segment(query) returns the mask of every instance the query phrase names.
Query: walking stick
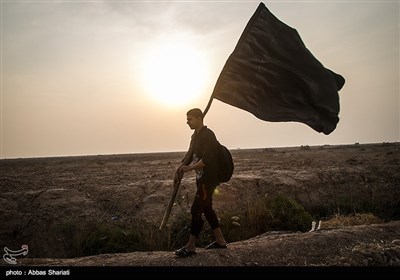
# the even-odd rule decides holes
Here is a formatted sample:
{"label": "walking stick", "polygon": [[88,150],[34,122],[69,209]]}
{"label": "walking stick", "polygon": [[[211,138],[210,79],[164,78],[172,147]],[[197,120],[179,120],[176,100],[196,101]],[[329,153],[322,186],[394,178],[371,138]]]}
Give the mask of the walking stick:
{"label": "walking stick", "polygon": [[174,180],[173,185],[172,193],[167,207],[162,220],[161,224],[159,228],[160,230],[164,229],[165,226],[169,218],[175,199],[183,176],[183,172],[175,172]]}

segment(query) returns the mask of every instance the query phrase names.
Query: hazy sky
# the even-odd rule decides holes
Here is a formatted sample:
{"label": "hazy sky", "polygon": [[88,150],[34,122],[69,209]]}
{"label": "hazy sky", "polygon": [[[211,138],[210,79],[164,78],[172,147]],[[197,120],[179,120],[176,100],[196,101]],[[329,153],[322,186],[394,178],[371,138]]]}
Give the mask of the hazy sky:
{"label": "hazy sky", "polygon": [[[186,124],[186,111],[193,107],[205,108],[222,67],[233,50],[246,24],[258,6],[258,1],[39,1],[1,0],[1,158],[181,151],[187,150],[192,132]],[[231,149],[310,145],[388,142],[400,141],[399,60],[399,18],[400,10],[398,1],[263,1],[268,9],[279,19],[297,30],[306,46],[324,66],[344,76],[347,82],[339,93],[341,109],[337,129],[329,135],[318,133],[302,123],[286,122],[273,123],[260,120],[249,113],[214,99],[204,123],[214,131],[221,142]]]}

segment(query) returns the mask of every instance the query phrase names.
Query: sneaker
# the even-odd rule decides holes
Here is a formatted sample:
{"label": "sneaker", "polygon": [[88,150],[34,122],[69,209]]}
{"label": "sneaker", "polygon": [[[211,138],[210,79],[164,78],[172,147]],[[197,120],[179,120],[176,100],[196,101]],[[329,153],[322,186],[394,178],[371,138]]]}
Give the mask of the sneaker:
{"label": "sneaker", "polygon": [[185,247],[183,247],[175,251],[175,255],[177,255],[179,257],[186,257],[191,256],[196,254],[196,252],[195,251],[191,251],[187,248]]}

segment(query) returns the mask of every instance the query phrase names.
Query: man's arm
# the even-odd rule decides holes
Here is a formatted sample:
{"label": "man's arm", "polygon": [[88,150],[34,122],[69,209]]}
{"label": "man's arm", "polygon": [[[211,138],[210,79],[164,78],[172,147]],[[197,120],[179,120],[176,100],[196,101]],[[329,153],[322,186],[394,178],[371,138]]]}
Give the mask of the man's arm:
{"label": "man's arm", "polygon": [[195,137],[194,133],[191,137],[191,139],[188,151],[187,152],[181,162],[181,166],[184,165],[189,165],[189,164],[192,160],[194,144],[194,135]]}
{"label": "man's arm", "polygon": [[202,160],[199,160],[199,161],[193,164],[187,165],[181,165],[179,169],[181,171],[185,172],[185,173],[193,170],[200,169],[204,167],[205,167],[205,165]]}

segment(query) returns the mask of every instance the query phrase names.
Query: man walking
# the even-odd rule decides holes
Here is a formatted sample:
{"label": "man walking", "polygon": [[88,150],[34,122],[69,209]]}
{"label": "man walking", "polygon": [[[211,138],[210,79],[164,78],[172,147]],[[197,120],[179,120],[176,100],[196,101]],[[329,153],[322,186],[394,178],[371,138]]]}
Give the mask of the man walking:
{"label": "man walking", "polygon": [[212,198],[215,189],[219,184],[219,168],[217,158],[218,158],[219,144],[214,133],[203,123],[203,114],[200,109],[196,108],[187,111],[187,123],[194,132],[192,136],[189,150],[182,161],[181,165],[178,167],[177,172],[188,172],[194,170],[196,173],[196,184],[197,190],[195,198],[191,208],[191,214],[192,216],[189,240],[185,246],[175,251],[176,255],[182,257],[190,256],[196,254],[196,242],[202,229],[204,222],[201,215],[204,213],[206,219],[213,231],[216,240],[204,248],[206,249],[227,248],[227,244],[221,231],[218,219],[213,209]]}

